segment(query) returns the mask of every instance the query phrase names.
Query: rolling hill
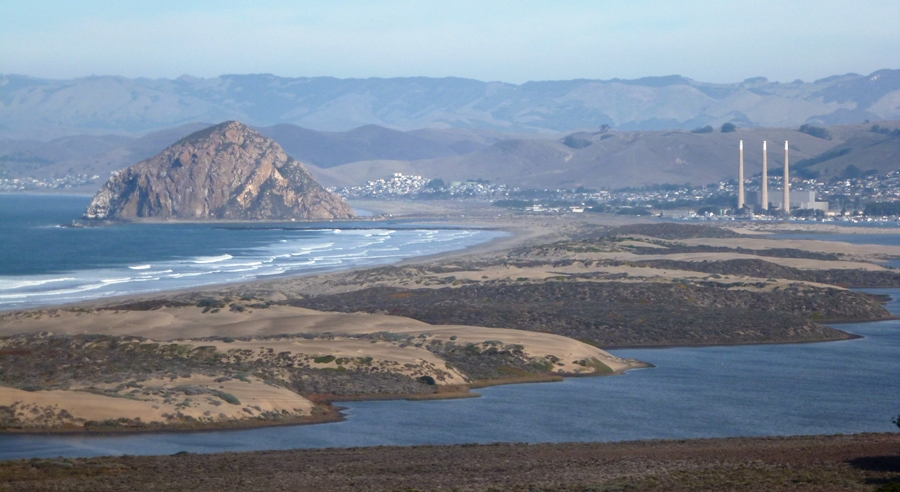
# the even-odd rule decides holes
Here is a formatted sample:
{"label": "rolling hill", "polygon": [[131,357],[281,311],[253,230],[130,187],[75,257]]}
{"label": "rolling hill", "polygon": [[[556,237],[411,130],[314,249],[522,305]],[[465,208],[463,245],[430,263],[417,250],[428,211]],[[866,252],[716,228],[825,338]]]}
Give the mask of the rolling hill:
{"label": "rolling hill", "polygon": [[[461,155],[413,161],[372,160],[346,164],[330,168],[329,175],[316,177],[329,185],[345,185],[332,180],[329,176],[341,176],[344,182],[362,183],[398,172],[455,181],[479,178],[522,188],[615,188],[664,183],[706,184],[737,177],[738,142],[743,139],[745,148],[745,172],[748,176],[761,172],[763,139],[769,142],[768,164],[772,174],[783,166],[783,141],[789,140],[792,170],[805,160],[816,158],[823,160],[807,169],[825,178],[841,174],[849,164],[863,170],[876,169],[880,174],[900,169],[900,138],[871,132],[870,125],[847,125],[828,128],[832,139],[817,138],[795,129],[740,129],[732,133],[694,133],[683,131],[668,131],[575,133],[560,139],[516,139],[501,141],[485,149]],[[848,153],[839,153],[846,148],[853,149]]]}
{"label": "rolling hill", "polygon": [[111,172],[122,169],[154,155],[169,145],[186,136],[211,125],[200,123],[194,123],[150,133],[140,138],[133,138],[114,135],[98,136],[84,135],[65,137],[47,142],[39,142],[8,139],[0,142],[0,177],[26,177],[51,178],[79,174],[101,176],[100,183],[107,178]]}
{"label": "rolling hill", "polygon": [[374,125],[367,125],[344,132],[321,132],[287,124],[281,124],[258,129],[261,133],[282,143],[284,150],[296,158],[323,168],[327,168],[358,161],[376,159],[405,160],[414,160],[448,156],[479,150],[488,146],[482,142],[489,138],[473,130],[460,136],[454,132],[434,131],[403,132]]}
{"label": "rolling hill", "polygon": [[[884,173],[900,169],[900,131],[900,122],[881,122],[882,132],[873,132],[871,123],[827,127],[828,138],[821,138],[790,128],[739,128],[733,133],[697,133],[680,130],[652,131],[624,131],[608,130],[574,133],[567,135],[503,134],[487,130],[446,129],[426,129],[403,132],[371,125],[344,132],[322,132],[285,124],[256,129],[280,144],[289,155],[306,164],[315,178],[325,186],[351,186],[400,173],[454,181],[481,179],[522,188],[615,188],[663,183],[706,184],[737,177],[737,141],[744,140],[746,175],[752,175],[761,171],[762,140],[769,141],[769,171],[776,174],[783,164],[782,142],[789,139],[794,176],[829,178],[843,174],[849,166]],[[97,137],[89,135],[54,140],[42,146],[33,141],[8,140],[0,142],[0,177],[31,177],[50,178],[74,174],[99,175],[97,182],[75,191],[94,191],[112,173],[153,155],[204,125],[192,124],[152,133],[137,139],[118,136]]]}

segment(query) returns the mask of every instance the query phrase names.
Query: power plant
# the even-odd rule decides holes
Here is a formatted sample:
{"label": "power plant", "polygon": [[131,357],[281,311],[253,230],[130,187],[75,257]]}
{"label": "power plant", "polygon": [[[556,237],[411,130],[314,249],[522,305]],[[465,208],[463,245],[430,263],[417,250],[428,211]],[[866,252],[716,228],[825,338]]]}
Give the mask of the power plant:
{"label": "power plant", "polygon": [[[743,143],[742,139],[739,143],[738,195],[737,202],[737,210],[741,210],[748,205],[752,208],[757,205],[763,210],[768,210],[770,205],[768,194],[767,153],[767,142],[763,141],[762,173],[759,191],[745,192]],[[815,202],[815,194],[801,197],[799,202],[791,203],[789,164],[789,142],[785,140],[784,155],[783,182],[783,193],[780,201],[771,201],[772,205],[781,210],[784,214],[789,215],[791,207],[806,209],[827,210],[827,202]]]}

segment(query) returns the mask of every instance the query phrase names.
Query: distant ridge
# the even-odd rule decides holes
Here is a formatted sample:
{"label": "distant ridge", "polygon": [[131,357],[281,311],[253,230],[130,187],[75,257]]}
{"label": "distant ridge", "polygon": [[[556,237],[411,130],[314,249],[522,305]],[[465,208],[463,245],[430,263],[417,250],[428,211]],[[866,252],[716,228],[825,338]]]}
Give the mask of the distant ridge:
{"label": "distant ridge", "polygon": [[[344,132],[321,132],[285,124],[255,129],[276,141],[286,153],[302,163],[322,186],[351,186],[390,176],[397,172],[453,181],[480,179],[522,188],[613,188],[664,183],[708,184],[737,177],[736,156],[737,140],[745,140],[746,170],[751,175],[761,170],[761,141],[790,142],[793,176],[826,179],[843,174],[849,166],[882,174],[897,170],[900,165],[900,121],[824,127],[831,138],[818,138],[795,128],[737,128],[735,132],[723,133],[717,128],[707,134],[684,131],[623,131],[596,129],[563,135],[507,134],[486,130],[452,129],[423,129],[404,132],[371,126]],[[149,134],[139,139],[117,136],[90,136],[68,137],[45,143],[22,140],[0,140],[0,178],[33,177],[51,179],[74,174],[102,177],[71,191],[93,193],[112,173],[151,156],[185,136],[207,126],[193,124]],[[772,170],[779,166],[781,156],[770,155]]]}
{"label": "distant ridge", "polygon": [[66,135],[115,133],[136,136],[153,131],[195,122],[237,119],[258,127],[288,123],[320,131],[344,131],[368,125],[404,130],[423,128],[460,128],[515,132],[568,132],[607,125],[619,130],[690,129],[732,121],[742,127],[796,127],[804,123],[826,126],[900,119],[900,70],[884,69],[868,75],[848,74],[829,77],[812,82],[773,82],[761,77],[725,84],[707,83],[676,75],[635,79],[542,81],[514,84],[457,78],[399,78],[341,79],[329,77],[289,78],[270,75],[224,75],[216,78],[138,79],[110,76],[53,81],[19,75],[0,75],[0,138],[48,140]]}
{"label": "distant ridge", "polygon": [[355,215],[347,204],[321,187],[300,163],[287,155],[278,144],[240,122],[229,121],[188,135],[155,156],[114,174],[94,197],[85,214],[86,219],[111,219],[128,220],[145,219],[168,220],[172,219],[205,220],[274,220],[351,218]]}
{"label": "distant ridge", "polygon": [[[684,131],[608,131],[578,132],[556,139],[539,138],[502,140],[480,150],[464,154],[411,161],[385,160],[367,160],[311,171],[327,186],[357,185],[399,172],[453,181],[485,179],[491,182],[526,189],[619,188],[668,183],[704,185],[737,178],[737,152],[739,139],[744,141],[746,173],[748,177],[761,171],[762,141],[770,142],[769,167],[772,173],[783,165],[781,155],[771,150],[776,143],[790,142],[793,176],[828,178],[843,173],[850,164],[865,172],[872,169],[881,174],[896,171],[900,166],[900,135],[871,132],[872,123],[826,127],[831,139],[818,138],[792,128],[738,128],[735,132],[723,133],[717,129],[709,134]],[[900,122],[881,122],[882,127],[892,132],[900,127]]]}

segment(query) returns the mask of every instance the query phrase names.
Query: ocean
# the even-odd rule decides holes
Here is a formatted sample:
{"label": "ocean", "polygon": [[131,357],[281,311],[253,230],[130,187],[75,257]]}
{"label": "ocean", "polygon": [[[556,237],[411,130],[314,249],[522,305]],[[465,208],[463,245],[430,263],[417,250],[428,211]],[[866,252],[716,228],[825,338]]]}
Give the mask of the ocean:
{"label": "ocean", "polygon": [[400,221],[323,222],[313,223],[224,223],[127,224],[92,227],[69,227],[87,207],[91,197],[0,194],[0,310],[5,310],[66,303],[121,295],[138,294],[268,278],[276,276],[390,264],[404,259],[462,249],[506,235],[500,231],[448,227],[418,226]]}

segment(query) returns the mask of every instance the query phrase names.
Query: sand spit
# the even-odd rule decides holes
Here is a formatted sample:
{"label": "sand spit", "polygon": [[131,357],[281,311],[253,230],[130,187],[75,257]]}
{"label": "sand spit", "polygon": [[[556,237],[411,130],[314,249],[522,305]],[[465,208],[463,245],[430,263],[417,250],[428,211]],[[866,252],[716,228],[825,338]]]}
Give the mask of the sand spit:
{"label": "sand spit", "polygon": [[[100,310],[88,312],[59,311],[49,316],[25,317],[5,324],[0,330],[1,335],[33,333],[131,335],[169,342],[186,343],[205,337],[245,337],[250,341],[198,341],[193,343],[216,347],[219,351],[264,347],[316,356],[333,355],[371,356],[402,363],[414,360],[437,364],[439,360],[420,347],[404,347],[345,337],[370,334],[387,333],[411,337],[426,343],[432,340],[455,341],[459,344],[497,340],[507,344],[522,345],[526,353],[535,357],[553,355],[561,359],[555,372],[574,374],[591,371],[570,361],[597,358],[617,373],[632,368],[632,364],[598,348],[563,336],[519,330],[459,325],[455,326],[431,325],[405,317],[358,313],[349,314],[324,312],[288,306],[273,306],[268,308],[241,312],[225,311],[206,313],[199,307],[164,308],[150,311],[118,311]],[[298,340],[276,336],[295,334],[325,335],[323,339]],[[265,341],[254,341],[253,337],[267,337]],[[458,379],[447,384],[459,384]]]}
{"label": "sand spit", "polygon": [[[435,326],[399,316],[327,313],[287,306],[273,306],[260,310],[206,312],[200,307],[163,308],[149,311],[64,311],[16,319],[3,325],[3,336],[31,334],[39,339],[60,335],[75,336],[101,334],[116,337],[143,337],[137,342],[122,340],[114,349],[135,354],[165,350],[169,357],[181,353],[183,358],[211,361],[207,368],[186,369],[164,377],[147,377],[140,374],[119,378],[73,380],[63,389],[28,391],[11,388],[0,389],[0,412],[6,412],[13,429],[88,430],[101,424],[116,425],[113,420],[131,429],[178,427],[219,427],[241,421],[278,420],[292,422],[326,412],[292,387],[293,368],[309,368],[335,375],[377,373],[405,376],[411,381],[423,381],[435,388],[422,394],[387,394],[393,397],[428,397],[467,396],[467,387],[535,380],[536,374],[512,374],[504,380],[480,381],[454,365],[448,364],[434,347],[460,346],[488,350],[512,350],[522,362],[544,365],[543,373],[561,376],[620,373],[628,369],[646,366],[636,361],[621,359],[590,345],[558,335],[517,330],[466,326]],[[0,343],[0,353],[13,355],[35,346],[15,337]],[[369,397],[363,393],[312,397],[318,402]],[[266,375],[234,375],[228,367],[245,367],[249,364]],[[93,357],[90,345],[75,353]]]}
{"label": "sand spit", "polygon": [[185,421],[212,426],[225,426],[266,415],[271,412],[300,421],[314,414],[314,404],[309,400],[286,389],[267,385],[260,378],[251,377],[244,381],[236,380],[220,381],[208,376],[192,375],[186,378],[141,380],[113,393],[104,390],[115,388],[117,384],[95,385],[67,390],[35,391],[24,391],[12,388],[3,388],[0,392],[0,407],[6,407],[18,415],[23,429],[44,428],[59,430],[87,430],[102,425],[109,431],[110,421],[116,421],[120,424],[138,423],[158,428],[164,428],[175,421],[181,423]]}

